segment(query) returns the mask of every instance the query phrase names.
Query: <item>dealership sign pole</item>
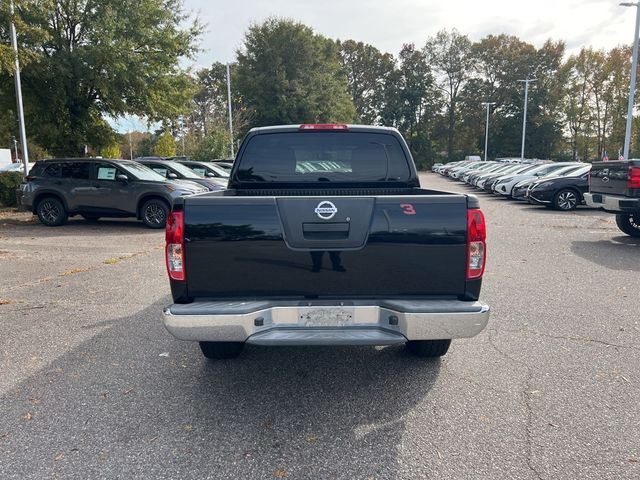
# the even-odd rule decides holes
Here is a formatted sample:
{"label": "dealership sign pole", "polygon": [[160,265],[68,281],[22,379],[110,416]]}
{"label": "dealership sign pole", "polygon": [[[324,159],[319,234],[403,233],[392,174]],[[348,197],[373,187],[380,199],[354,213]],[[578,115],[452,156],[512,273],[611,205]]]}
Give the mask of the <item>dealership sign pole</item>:
{"label": "dealership sign pole", "polygon": [[19,124],[21,148],[22,152],[23,170],[24,176],[26,177],[28,173],[28,164],[29,160],[26,133],[25,129],[23,105],[22,96],[20,71],[16,31],[13,21],[14,10],[13,1],[10,1],[10,10],[11,20],[10,27],[11,43],[14,50],[15,60],[15,67],[14,75],[16,96]]}

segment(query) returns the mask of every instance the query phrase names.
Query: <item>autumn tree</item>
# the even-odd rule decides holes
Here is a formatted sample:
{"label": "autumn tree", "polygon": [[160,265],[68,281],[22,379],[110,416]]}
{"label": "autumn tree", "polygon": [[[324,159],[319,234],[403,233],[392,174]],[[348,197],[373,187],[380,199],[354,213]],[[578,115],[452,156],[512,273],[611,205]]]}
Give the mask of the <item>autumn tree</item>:
{"label": "autumn tree", "polygon": [[462,87],[467,79],[471,76],[473,64],[472,43],[468,37],[454,29],[450,32],[443,30],[427,41],[424,51],[428,60],[434,71],[438,86],[444,94],[446,111],[447,127],[446,135],[447,139],[447,156],[451,161],[454,156],[454,143],[457,118],[457,105]]}
{"label": "autumn tree", "polygon": [[389,77],[393,74],[395,63],[393,56],[387,53],[383,53],[371,45],[351,40],[338,41],[338,43],[342,67],[347,77],[347,89],[354,105],[359,122],[366,124],[374,124],[380,121],[380,111],[385,102],[385,87],[388,83]]}

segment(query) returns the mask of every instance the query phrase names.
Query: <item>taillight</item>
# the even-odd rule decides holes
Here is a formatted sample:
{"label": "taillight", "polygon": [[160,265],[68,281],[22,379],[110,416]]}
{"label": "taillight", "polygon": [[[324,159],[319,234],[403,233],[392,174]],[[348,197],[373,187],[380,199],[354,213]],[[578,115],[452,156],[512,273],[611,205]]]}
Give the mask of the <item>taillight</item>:
{"label": "taillight", "polygon": [[182,211],[172,211],[169,215],[166,224],[166,263],[169,276],[172,280],[184,281],[186,279],[184,261],[184,215]]}
{"label": "taillight", "polygon": [[298,128],[301,130],[347,130],[348,126],[345,124],[303,124]]}
{"label": "taillight", "polygon": [[640,188],[640,167],[630,167],[628,173],[628,183],[627,185],[629,189],[636,189]]}
{"label": "taillight", "polygon": [[486,256],[486,225],[484,216],[481,210],[477,209],[468,210],[467,236],[468,252],[467,259],[467,280],[481,278],[484,272]]}
{"label": "taillight", "polygon": [[26,182],[30,182],[34,180],[35,180],[36,177],[35,176],[27,175],[25,178]]}

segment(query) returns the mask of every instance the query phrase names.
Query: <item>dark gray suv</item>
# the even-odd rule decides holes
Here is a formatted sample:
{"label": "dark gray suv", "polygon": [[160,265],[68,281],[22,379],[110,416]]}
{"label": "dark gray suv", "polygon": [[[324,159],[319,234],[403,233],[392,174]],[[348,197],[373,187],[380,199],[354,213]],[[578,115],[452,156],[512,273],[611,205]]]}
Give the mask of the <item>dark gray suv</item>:
{"label": "dark gray suv", "polygon": [[22,186],[21,205],[36,214],[44,225],[55,226],[63,225],[70,216],[80,215],[91,222],[103,217],[135,217],[143,221],[145,225],[151,228],[163,228],[174,199],[181,196],[208,191],[207,189],[196,184],[178,183],[170,181],[144,166],[134,161],[79,158],[81,159],[51,159],[36,162]]}

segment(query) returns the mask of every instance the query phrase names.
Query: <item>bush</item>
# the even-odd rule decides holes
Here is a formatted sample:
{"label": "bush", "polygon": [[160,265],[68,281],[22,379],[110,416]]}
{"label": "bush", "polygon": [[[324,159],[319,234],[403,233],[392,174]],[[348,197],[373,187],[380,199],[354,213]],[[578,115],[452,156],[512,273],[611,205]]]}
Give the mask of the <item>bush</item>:
{"label": "bush", "polygon": [[16,205],[16,190],[22,182],[22,172],[2,172],[0,175],[0,206],[11,207]]}

